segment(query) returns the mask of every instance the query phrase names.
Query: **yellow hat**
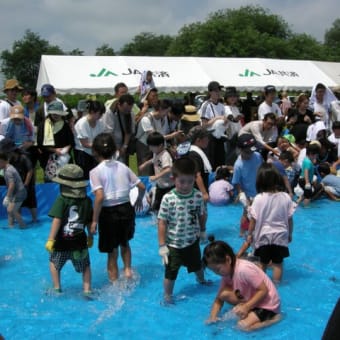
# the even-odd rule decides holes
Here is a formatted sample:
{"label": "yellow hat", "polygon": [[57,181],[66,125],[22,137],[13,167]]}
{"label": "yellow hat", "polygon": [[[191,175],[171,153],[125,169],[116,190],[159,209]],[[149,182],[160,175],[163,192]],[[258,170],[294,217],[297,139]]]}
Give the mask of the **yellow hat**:
{"label": "yellow hat", "polygon": [[3,91],[4,92],[8,90],[11,90],[17,88],[18,90],[22,90],[23,89],[19,84],[19,82],[15,79],[8,79],[10,80],[6,80],[5,85]]}

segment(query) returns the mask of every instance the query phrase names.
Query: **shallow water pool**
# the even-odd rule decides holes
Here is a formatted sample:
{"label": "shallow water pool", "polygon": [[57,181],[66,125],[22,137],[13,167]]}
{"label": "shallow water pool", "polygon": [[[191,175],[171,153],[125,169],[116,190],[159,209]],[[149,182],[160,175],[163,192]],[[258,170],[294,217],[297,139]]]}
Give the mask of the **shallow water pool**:
{"label": "shallow water pool", "polygon": [[[2,212],[0,222],[0,274],[1,278],[0,293],[0,333],[7,339],[165,339],[169,338],[178,339],[320,339],[331,312],[340,294],[340,269],[339,250],[340,238],[339,203],[324,199],[316,202],[309,208],[298,208],[294,216],[294,232],[290,250],[291,256],[285,260],[283,283],[278,288],[281,297],[283,317],[282,321],[268,328],[250,333],[244,333],[235,327],[236,321],[229,312],[231,306],[225,305],[223,312],[225,321],[209,326],[204,324],[219,285],[219,277],[210,272],[206,272],[207,277],[213,281],[213,286],[207,287],[198,285],[193,274],[188,275],[182,267],[175,287],[175,305],[164,306],[160,303],[162,299],[163,268],[158,253],[157,230],[152,217],[137,218],[135,237],[132,242],[134,278],[132,282],[120,280],[117,285],[109,284],[106,274],[106,255],[99,253],[95,245],[90,251],[93,281],[94,300],[86,300],[81,294],[81,276],[74,271],[71,263],[67,263],[62,272],[63,293],[57,295],[51,291],[51,281],[48,264],[48,254],[44,248],[50,226],[50,219],[45,215],[58,190],[50,185],[38,189],[41,196],[40,223],[24,230],[6,228],[6,219]],[[209,207],[208,232],[214,234],[215,238],[228,241],[236,251],[243,241],[238,236],[238,223],[241,212],[241,205],[230,205],[226,207]],[[27,214],[24,219],[30,220]]]}

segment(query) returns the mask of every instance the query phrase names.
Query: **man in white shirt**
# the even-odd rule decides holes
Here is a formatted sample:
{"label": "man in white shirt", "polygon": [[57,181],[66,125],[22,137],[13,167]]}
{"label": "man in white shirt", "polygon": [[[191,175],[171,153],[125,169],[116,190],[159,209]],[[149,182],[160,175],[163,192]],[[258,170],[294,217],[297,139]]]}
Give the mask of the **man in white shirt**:
{"label": "man in white shirt", "polygon": [[259,105],[258,112],[258,120],[262,120],[267,113],[273,113],[275,114],[277,118],[282,116],[282,114],[281,110],[277,104],[274,101],[276,97],[276,88],[272,85],[267,85],[264,89],[264,94],[265,98],[264,102]]}
{"label": "man in white shirt", "polygon": [[[222,100],[221,102],[221,90],[224,88],[216,81],[211,81],[208,86],[209,99],[203,102],[198,112],[201,116],[202,125],[209,130],[214,130],[214,123],[218,120],[222,120],[227,124],[227,119],[225,116],[225,110],[224,105]],[[225,164],[224,138],[217,138],[211,135],[207,151],[208,157],[214,171],[218,166]]]}

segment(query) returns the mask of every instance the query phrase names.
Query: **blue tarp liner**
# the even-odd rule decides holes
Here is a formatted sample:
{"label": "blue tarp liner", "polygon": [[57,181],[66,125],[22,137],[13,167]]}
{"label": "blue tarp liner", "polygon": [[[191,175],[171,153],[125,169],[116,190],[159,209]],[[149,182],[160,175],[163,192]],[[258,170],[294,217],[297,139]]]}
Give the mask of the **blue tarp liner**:
{"label": "blue tarp liner", "polygon": [[[106,254],[99,253],[97,246],[97,235],[90,251],[94,300],[88,301],[82,295],[81,275],[75,272],[70,262],[63,268],[61,277],[63,293],[53,295],[49,266],[48,254],[44,247],[49,233],[51,220],[46,215],[59,191],[58,184],[42,184],[37,186],[38,206],[40,223],[33,225],[24,230],[18,228],[8,229],[5,212],[1,207],[0,230],[0,333],[7,339],[170,339],[306,339],[320,339],[329,317],[340,295],[340,264],[339,249],[340,239],[339,216],[339,203],[323,199],[312,203],[310,209],[299,207],[294,216],[294,226],[293,241],[290,245],[290,257],[285,260],[283,281],[278,287],[282,303],[283,320],[273,326],[248,334],[235,328],[236,321],[229,315],[230,305],[225,305],[222,311],[223,321],[209,326],[204,324],[219,286],[220,278],[211,272],[206,272],[207,278],[213,280],[213,286],[207,287],[196,284],[194,274],[187,274],[185,268],[181,268],[174,290],[176,304],[169,307],[162,306],[163,280],[164,271],[158,252],[157,228],[153,216],[136,218],[136,235],[131,242],[134,277],[130,283],[121,278],[115,286],[109,283],[106,271]],[[244,241],[239,236],[239,219],[243,208],[238,203],[223,207],[208,206],[209,213],[207,227],[208,233],[214,234],[216,239],[226,240],[236,251]],[[24,220],[29,221],[30,217],[25,213]],[[0,189],[0,196],[4,195],[4,188]]]}

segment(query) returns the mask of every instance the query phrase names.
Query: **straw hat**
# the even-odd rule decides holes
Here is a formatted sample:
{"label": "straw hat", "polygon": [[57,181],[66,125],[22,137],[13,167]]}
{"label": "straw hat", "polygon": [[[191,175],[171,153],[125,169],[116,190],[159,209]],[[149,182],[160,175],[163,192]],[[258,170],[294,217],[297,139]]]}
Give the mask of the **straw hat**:
{"label": "straw hat", "polygon": [[195,106],[191,105],[185,105],[185,112],[181,119],[181,120],[191,122],[196,122],[200,121],[200,117],[198,113],[197,115],[197,109]]}
{"label": "straw hat", "polygon": [[23,90],[23,89],[19,84],[19,82],[15,79],[8,79],[10,80],[6,80],[5,85],[3,89],[3,92],[6,92],[4,91],[15,89],[15,88],[19,90]]}

